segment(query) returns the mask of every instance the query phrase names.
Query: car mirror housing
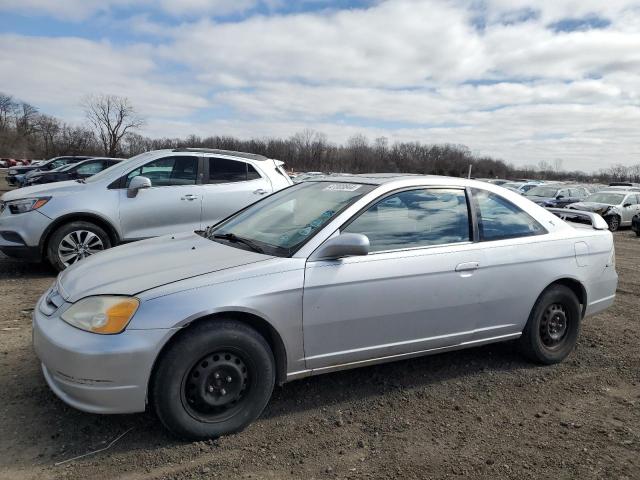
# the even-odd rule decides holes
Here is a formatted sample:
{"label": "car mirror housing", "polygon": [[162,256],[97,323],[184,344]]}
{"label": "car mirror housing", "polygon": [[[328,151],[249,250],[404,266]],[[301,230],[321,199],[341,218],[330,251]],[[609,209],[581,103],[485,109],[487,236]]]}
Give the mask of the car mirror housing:
{"label": "car mirror housing", "polygon": [[142,176],[136,176],[132,178],[132,179],[127,190],[127,195],[129,198],[133,198],[137,196],[139,190],[149,188],[152,186],[151,180],[149,178]]}
{"label": "car mirror housing", "polygon": [[622,207],[626,208],[631,206],[633,204],[629,203],[626,203],[622,205],[624,206]]}
{"label": "car mirror housing", "polygon": [[368,238],[365,234],[348,233],[344,233],[327,240],[315,253],[312,259],[321,260],[336,259],[345,257],[366,255],[369,253],[370,243]]}
{"label": "car mirror housing", "polygon": [[564,195],[560,194],[559,193],[556,197],[556,199],[563,199],[564,197]]}

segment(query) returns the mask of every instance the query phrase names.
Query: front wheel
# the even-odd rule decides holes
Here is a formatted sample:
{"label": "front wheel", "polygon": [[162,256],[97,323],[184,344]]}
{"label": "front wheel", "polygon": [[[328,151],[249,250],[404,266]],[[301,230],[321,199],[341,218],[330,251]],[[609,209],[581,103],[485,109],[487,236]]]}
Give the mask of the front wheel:
{"label": "front wheel", "polygon": [[579,301],[574,292],[566,286],[560,285],[553,285],[544,291],[538,299],[531,313],[520,340],[521,347],[526,356],[537,363],[548,364],[559,363],[567,357],[576,345],[579,333],[581,316],[581,309]]}
{"label": "front wheel", "polygon": [[608,217],[605,219],[608,225],[611,232],[614,232],[618,230],[620,226],[620,217],[616,215],[611,215],[613,216]]}
{"label": "front wheel", "polygon": [[202,321],[182,332],[162,355],[153,376],[151,389],[152,401],[159,419],[175,435],[184,439],[198,440],[217,437],[242,430],[259,416],[270,399],[275,382],[275,364],[273,354],[266,340],[256,331],[244,324],[230,320],[219,319]]}
{"label": "front wheel", "polygon": [[111,242],[109,236],[102,228],[92,223],[83,221],[75,221],[67,224],[63,225],[54,231],[49,240],[47,247],[47,258],[51,264],[56,270],[61,271],[73,264],[89,256],[111,247]]}

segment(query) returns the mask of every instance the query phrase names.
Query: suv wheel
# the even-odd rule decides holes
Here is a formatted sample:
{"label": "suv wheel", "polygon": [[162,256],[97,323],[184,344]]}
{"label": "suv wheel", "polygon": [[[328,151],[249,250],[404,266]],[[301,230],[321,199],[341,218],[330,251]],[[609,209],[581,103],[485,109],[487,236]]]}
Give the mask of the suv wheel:
{"label": "suv wheel", "polygon": [[51,236],[47,246],[47,257],[49,261],[56,270],[61,271],[86,257],[111,247],[110,239],[106,232],[101,228],[93,223],[82,221],[74,221],[58,228]]}
{"label": "suv wheel", "polygon": [[559,363],[567,357],[573,349],[577,341],[580,327],[581,309],[579,301],[571,289],[562,285],[553,285],[544,291],[538,299],[531,313],[520,340],[521,347],[526,356],[535,362],[545,364]]}
{"label": "suv wheel", "polygon": [[242,430],[260,415],[270,398],[275,382],[275,364],[273,354],[266,340],[256,331],[244,324],[230,320],[219,319],[200,322],[181,333],[179,338],[169,346],[159,359],[150,389],[152,403],[160,420],[176,436],[192,440],[198,440],[217,437]]}

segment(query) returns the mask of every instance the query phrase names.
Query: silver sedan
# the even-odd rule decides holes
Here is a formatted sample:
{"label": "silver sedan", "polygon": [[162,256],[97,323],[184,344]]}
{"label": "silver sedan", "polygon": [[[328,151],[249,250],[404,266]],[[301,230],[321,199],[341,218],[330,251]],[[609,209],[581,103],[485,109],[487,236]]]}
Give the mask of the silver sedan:
{"label": "silver sedan", "polygon": [[65,270],[38,302],[33,317],[33,341],[47,383],[60,398],[73,407],[95,413],[137,413],[152,405],[163,424],[177,436],[194,439],[213,437],[241,430],[261,414],[275,385],[316,374],[515,339],[526,356],[537,363],[552,364],[564,360],[576,344],[581,320],[613,304],[617,282],[612,236],[602,218],[591,213],[573,211],[582,221],[572,224],[515,193],[489,184],[450,177],[384,175],[319,177],[290,187],[259,201],[201,233],[181,233],[138,242],[99,253]]}

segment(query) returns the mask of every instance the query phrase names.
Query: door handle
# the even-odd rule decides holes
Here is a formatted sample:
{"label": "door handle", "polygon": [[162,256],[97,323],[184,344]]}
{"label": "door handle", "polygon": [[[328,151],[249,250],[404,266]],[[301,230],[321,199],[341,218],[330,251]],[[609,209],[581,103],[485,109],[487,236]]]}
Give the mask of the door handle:
{"label": "door handle", "polygon": [[263,195],[269,192],[261,188],[260,189],[254,190],[253,193],[259,195]]}
{"label": "door handle", "polygon": [[479,262],[467,262],[465,263],[461,263],[456,266],[455,271],[459,272],[472,271],[478,270],[480,266]]}
{"label": "door handle", "polygon": [[199,197],[197,196],[192,194],[188,194],[181,197],[181,200],[184,200],[191,201],[195,200]]}

